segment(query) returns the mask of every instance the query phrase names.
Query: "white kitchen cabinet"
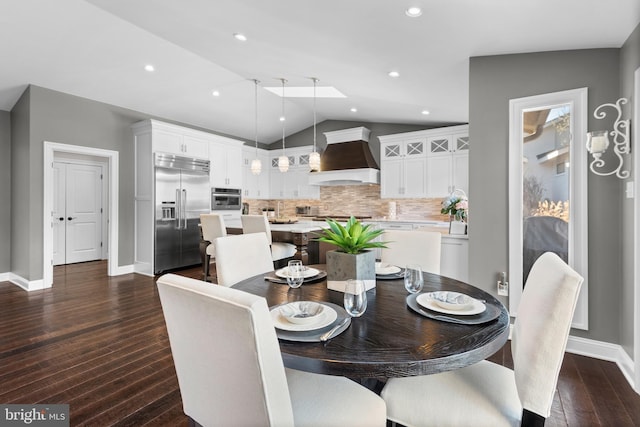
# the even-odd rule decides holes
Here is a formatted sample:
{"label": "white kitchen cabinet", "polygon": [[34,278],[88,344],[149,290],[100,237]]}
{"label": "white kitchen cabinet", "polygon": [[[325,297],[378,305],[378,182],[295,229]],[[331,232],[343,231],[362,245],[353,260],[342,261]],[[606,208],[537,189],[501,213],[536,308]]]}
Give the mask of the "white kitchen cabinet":
{"label": "white kitchen cabinet", "polygon": [[211,166],[210,181],[211,187],[224,188],[242,188],[243,175],[242,162],[243,164],[242,151],[242,147],[244,142],[224,137],[216,137],[210,146],[210,157]]}
{"label": "white kitchen cabinet", "polygon": [[380,137],[381,142],[381,198],[417,198],[426,196],[426,138],[415,138],[406,140],[385,142],[384,137]]}
{"label": "white kitchen cabinet", "polygon": [[178,155],[179,156],[205,159],[209,159],[209,145],[207,140],[200,136],[201,132],[179,126],[174,125],[153,120],[148,120],[141,123],[138,129],[146,128],[152,135],[152,152],[159,152]]}
{"label": "white kitchen cabinet", "polygon": [[454,237],[443,235],[441,246],[441,275],[465,282],[468,282],[468,239],[461,237]]}
{"label": "white kitchen cabinet", "polygon": [[308,164],[309,160],[309,154],[312,150],[312,146],[290,148],[285,151],[289,159],[289,168],[287,172],[280,172],[278,168],[278,160],[283,150],[274,150],[270,151],[271,156],[270,167],[270,197],[274,199],[319,199],[320,195],[320,187],[309,185],[309,168]]}
{"label": "white kitchen cabinet", "polygon": [[467,131],[448,135],[442,135],[428,138],[427,142],[428,146],[427,163],[427,197],[445,197],[457,189],[461,189],[468,194],[468,158],[469,140]]}
{"label": "white kitchen cabinet", "polygon": [[381,143],[381,198],[438,198],[445,197],[458,187],[468,193],[468,152],[469,146],[468,125],[457,126],[417,131],[378,137]]}
{"label": "white kitchen cabinet", "polygon": [[260,175],[254,175],[251,170],[251,163],[256,157],[256,151],[255,147],[244,146],[242,149],[243,157],[243,175],[242,194],[243,198],[254,199],[269,199],[270,169],[270,158],[268,150],[258,149],[257,158],[261,160],[262,168]]}

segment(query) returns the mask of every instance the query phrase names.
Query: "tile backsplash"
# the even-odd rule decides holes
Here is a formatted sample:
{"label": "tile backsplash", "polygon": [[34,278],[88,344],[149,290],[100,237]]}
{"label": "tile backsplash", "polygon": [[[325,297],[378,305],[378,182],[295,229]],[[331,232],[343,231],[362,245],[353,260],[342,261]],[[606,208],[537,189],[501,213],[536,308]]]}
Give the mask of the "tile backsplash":
{"label": "tile backsplash", "polygon": [[[390,206],[395,202],[396,220],[414,220],[418,219],[427,220],[448,221],[448,216],[440,214],[442,198],[398,199],[380,199],[380,185],[348,185],[344,186],[324,186],[320,188],[320,199],[310,199],[280,200],[280,216],[296,216],[295,206],[310,206],[317,209],[318,215],[323,216],[327,215],[344,216],[351,215],[390,219]],[[261,214],[264,208],[276,208],[278,200],[263,200],[247,199],[242,201],[249,204],[250,214]]]}

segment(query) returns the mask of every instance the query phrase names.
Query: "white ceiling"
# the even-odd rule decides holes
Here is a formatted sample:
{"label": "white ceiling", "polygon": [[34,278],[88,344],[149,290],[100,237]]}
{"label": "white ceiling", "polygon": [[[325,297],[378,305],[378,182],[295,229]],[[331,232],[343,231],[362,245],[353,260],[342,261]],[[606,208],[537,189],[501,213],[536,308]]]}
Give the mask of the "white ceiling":
{"label": "white ceiling", "polygon": [[[318,122],[326,119],[415,124],[468,122],[468,57],[549,50],[620,47],[640,20],[640,0],[631,0],[291,0],[2,0],[0,19],[0,110],[10,110],[29,83],[249,139],[254,139],[254,79],[260,79],[262,86],[279,86],[278,78],[286,78],[291,86],[312,86],[311,76],[319,78],[319,86],[334,86],[348,98],[317,100]],[[282,137],[281,98],[264,90],[259,91],[259,140],[268,144]],[[286,99],[286,135],[291,134],[313,125],[312,99]],[[412,19],[405,16],[404,9],[417,4],[424,10],[422,17]],[[249,38],[241,43],[232,37],[239,31]],[[393,80],[386,73],[396,69],[401,76]],[[143,69],[148,62],[157,70],[150,74]],[[427,116],[420,114],[426,108],[432,113]],[[215,88],[222,96],[210,95]]]}

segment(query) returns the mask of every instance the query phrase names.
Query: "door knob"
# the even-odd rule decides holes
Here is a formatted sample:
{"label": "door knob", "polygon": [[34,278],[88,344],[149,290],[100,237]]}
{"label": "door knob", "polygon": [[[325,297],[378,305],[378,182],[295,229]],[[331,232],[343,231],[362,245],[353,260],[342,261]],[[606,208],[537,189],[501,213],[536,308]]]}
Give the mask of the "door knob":
{"label": "door knob", "polygon": [[72,220],[78,218],[76,217],[68,217],[67,220],[71,221]]}

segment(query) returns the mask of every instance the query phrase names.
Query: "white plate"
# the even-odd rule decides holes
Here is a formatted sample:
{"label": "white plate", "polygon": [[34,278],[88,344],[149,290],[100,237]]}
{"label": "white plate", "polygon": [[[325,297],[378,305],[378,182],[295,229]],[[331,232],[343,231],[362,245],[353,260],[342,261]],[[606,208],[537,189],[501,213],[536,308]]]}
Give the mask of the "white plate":
{"label": "white plate", "polygon": [[484,312],[486,308],[485,304],[478,300],[474,299],[473,305],[470,308],[461,310],[449,310],[442,307],[435,301],[430,293],[422,293],[416,298],[416,302],[420,305],[430,310],[442,313],[456,315],[473,315],[478,314]]}
{"label": "white plate", "polygon": [[270,312],[274,326],[279,329],[289,331],[308,331],[322,328],[331,324],[337,319],[337,312],[331,307],[325,305],[323,312],[314,323],[295,324],[288,321],[280,312],[279,306],[273,308]]}
{"label": "white plate", "polygon": [[378,275],[387,275],[399,273],[401,270],[401,268],[394,265],[388,264],[386,263],[376,262],[375,267],[375,273]]}
{"label": "white plate", "polygon": [[[319,274],[321,272],[320,271],[314,268],[306,267],[305,268],[303,272],[303,278],[308,278],[313,277]],[[283,267],[285,268],[280,269],[275,272],[276,276],[286,279],[288,276],[288,267]]]}

